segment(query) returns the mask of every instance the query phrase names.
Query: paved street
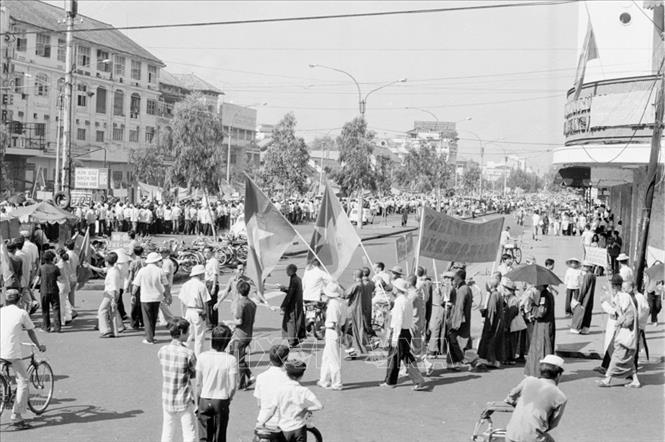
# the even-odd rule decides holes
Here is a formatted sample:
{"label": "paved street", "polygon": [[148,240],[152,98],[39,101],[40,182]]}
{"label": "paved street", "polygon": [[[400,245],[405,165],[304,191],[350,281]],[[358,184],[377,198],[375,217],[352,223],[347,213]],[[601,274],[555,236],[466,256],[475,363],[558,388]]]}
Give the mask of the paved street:
{"label": "paved street", "polygon": [[[51,363],[57,376],[54,400],[46,414],[31,421],[32,429],[15,431],[8,424],[8,413],[3,413],[0,428],[3,442],[24,441],[156,441],[161,430],[160,371],[156,356],[159,346],[141,345],[141,334],[133,331],[111,340],[101,340],[93,329],[101,293],[87,290],[80,293],[79,318],[61,334],[41,334],[40,338],[49,348],[45,356]],[[408,441],[467,441],[485,402],[503,399],[510,388],[522,379],[522,366],[481,373],[445,371],[439,368],[429,380],[431,391],[413,392],[408,382],[391,391],[377,387],[386,372],[378,352],[375,361],[343,362],[344,392],[325,391],[315,385],[318,376],[317,361],[321,359],[318,343],[310,339],[305,343],[301,357],[309,361],[305,382],[324,403],[324,410],[315,415],[314,423],[322,432],[326,441],[368,441],[395,440],[394,435],[409,433]],[[639,431],[641,441],[662,441],[664,364],[644,363],[640,379],[644,387],[638,390],[622,388],[600,389],[595,385],[596,373],[591,370],[600,361],[584,359],[566,359],[567,369],[561,385],[569,400],[561,425],[553,434],[558,441],[618,441],[635,440],[634,435]],[[279,314],[260,307],[257,316],[251,360],[256,373],[261,372],[268,363],[262,350],[281,340]],[[547,237],[538,242],[524,241],[525,257],[533,253],[540,264],[547,257],[555,258],[557,274],[563,275],[565,257],[580,255],[579,237]],[[250,392],[240,391],[233,401],[228,436],[231,441],[250,441],[257,410],[256,403]],[[569,335],[567,319],[557,319],[557,340],[560,347],[586,349],[602,340],[604,315],[595,314],[590,336]],[[394,236],[370,241],[365,245],[371,257],[392,266],[395,257]],[[663,324],[648,331],[652,354],[663,355]],[[491,269],[491,264],[473,264],[468,271],[482,283]],[[268,282],[285,283],[284,267],[289,260],[283,260]],[[472,321],[474,336],[478,337],[481,324],[479,316],[475,311]],[[354,257],[352,268],[364,264],[360,249]],[[563,303],[561,295],[557,299],[557,318],[563,318]],[[166,330],[160,330],[158,336],[161,346],[169,341]],[[269,293],[271,304],[278,305],[282,298],[277,293]],[[305,257],[297,256],[292,261],[302,268]],[[343,285],[350,282],[349,271],[342,280]],[[224,318],[230,318],[227,306],[224,310]],[[438,263],[439,272],[445,266]],[[602,290],[603,280],[596,294]]]}

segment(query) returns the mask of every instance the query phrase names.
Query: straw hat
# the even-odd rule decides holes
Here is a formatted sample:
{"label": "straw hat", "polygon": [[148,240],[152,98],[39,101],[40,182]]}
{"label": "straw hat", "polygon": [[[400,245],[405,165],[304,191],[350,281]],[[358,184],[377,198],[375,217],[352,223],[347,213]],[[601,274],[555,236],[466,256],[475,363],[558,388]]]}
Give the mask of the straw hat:
{"label": "straw hat", "polygon": [[390,271],[393,273],[400,275],[403,275],[403,271],[401,267],[399,266],[393,266]]}
{"label": "straw hat", "polygon": [[569,258],[566,262],[567,265],[569,265],[574,262],[578,264],[578,265],[580,264],[580,260],[576,258],[572,257],[574,258]]}
{"label": "straw hat", "polygon": [[559,367],[563,370],[564,366],[564,362],[563,358],[560,357],[555,355],[549,354],[539,361],[541,363],[545,363]]}
{"label": "straw hat", "polygon": [[509,290],[514,291],[516,290],[516,286],[514,282],[508,278],[504,277],[503,277],[501,281],[501,286]]}
{"label": "straw hat", "polygon": [[154,252],[150,252],[152,253],[149,253],[146,259],[146,264],[156,263],[161,261],[162,260],[162,256],[158,253]]}
{"label": "straw hat", "polygon": [[192,277],[200,275],[205,274],[205,266],[201,264],[196,264],[192,269],[189,276]]}
{"label": "straw hat", "polygon": [[341,288],[338,283],[334,282],[330,282],[325,286],[323,291],[324,295],[330,298],[337,298],[341,296]]}
{"label": "straw hat", "polygon": [[618,261],[628,261],[629,259],[628,255],[624,254],[626,253],[622,253],[615,259]]}

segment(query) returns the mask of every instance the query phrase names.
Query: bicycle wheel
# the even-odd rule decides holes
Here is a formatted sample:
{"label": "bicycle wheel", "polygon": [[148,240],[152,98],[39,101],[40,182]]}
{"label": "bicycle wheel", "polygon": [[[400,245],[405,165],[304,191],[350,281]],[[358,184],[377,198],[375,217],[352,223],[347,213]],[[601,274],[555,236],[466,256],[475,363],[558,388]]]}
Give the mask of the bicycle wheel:
{"label": "bicycle wheel", "polygon": [[513,251],[514,259],[516,264],[520,264],[522,259],[522,253],[520,248],[515,248]]}
{"label": "bicycle wheel", "polygon": [[319,430],[315,427],[310,427],[308,426],[306,430],[307,430],[308,434],[309,432],[316,442],[323,442],[323,438],[322,435]]}
{"label": "bicycle wheel", "polygon": [[48,406],[53,396],[54,380],[53,372],[49,364],[45,361],[41,361],[34,365],[30,365],[28,372],[29,383],[28,386],[29,390],[28,405],[32,412],[38,415],[42,414]]}
{"label": "bicycle wheel", "polygon": [[11,392],[7,381],[4,376],[5,375],[0,375],[0,416],[5,408],[5,407],[9,405],[10,398]]}

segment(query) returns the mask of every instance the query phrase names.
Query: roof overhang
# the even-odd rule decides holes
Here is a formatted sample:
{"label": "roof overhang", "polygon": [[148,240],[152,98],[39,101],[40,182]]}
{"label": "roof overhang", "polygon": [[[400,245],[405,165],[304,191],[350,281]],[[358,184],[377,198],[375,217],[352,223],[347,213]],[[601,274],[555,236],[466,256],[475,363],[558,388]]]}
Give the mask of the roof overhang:
{"label": "roof overhang", "polygon": [[[558,165],[591,165],[595,166],[612,165],[621,166],[630,165],[641,166],[646,165],[649,161],[651,147],[650,143],[634,143],[604,144],[601,143],[597,144],[579,144],[564,146],[553,149],[553,164]],[[665,142],[661,147],[661,162],[665,161]]]}

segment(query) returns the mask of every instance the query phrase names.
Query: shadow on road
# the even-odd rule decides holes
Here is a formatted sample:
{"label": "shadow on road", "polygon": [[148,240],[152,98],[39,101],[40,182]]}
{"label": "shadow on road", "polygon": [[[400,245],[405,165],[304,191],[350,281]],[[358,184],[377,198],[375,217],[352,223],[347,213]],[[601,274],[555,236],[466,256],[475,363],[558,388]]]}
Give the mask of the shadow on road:
{"label": "shadow on road", "polygon": [[[109,411],[93,405],[81,405],[83,406],[64,407],[51,409],[42,415],[27,421],[28,428],[19,428],[9,424],[3,425],[2,431],[11,432],[73,424],[81,424],[109,420],[114,420],[132,418],[144,413],[142,410],[132,410],[120,413],[120,412]],[[72,401],[76,399],[60,399],[60,402]]]}

